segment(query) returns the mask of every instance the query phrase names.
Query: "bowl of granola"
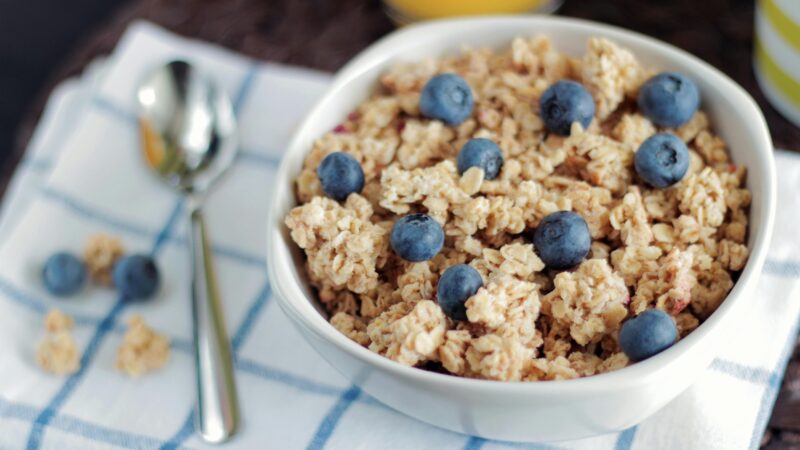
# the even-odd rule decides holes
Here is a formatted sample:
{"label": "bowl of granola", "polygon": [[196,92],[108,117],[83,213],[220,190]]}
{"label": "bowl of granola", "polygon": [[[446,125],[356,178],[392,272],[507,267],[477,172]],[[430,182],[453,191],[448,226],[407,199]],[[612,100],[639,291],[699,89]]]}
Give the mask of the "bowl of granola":
{"label": "bowl of granola", "polygon": [[775,207],[775,180],[769,133],[760,110],[744,90],[711,66],[674,47],[629,31],[573,19],[531,16],[474,18],[432,22],[404,28],[380,40],[346,65],[295,133],[277,175],[268,226],[268,272],[282,310],[319,354],[369,395],[402,413],[446,429],[489,438],[519,441],[565,440],[622,430],[645,419],[683,391],[709,364],[719,343],[755,298],[750,295],[766,254]]}

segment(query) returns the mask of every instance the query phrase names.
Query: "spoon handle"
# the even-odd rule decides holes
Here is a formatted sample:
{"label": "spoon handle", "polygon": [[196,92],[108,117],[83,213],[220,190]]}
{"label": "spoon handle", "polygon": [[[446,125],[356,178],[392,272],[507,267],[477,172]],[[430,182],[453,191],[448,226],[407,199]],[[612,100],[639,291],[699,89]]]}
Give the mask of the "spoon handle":
{"label": "spoon handle", "polygon": [[231,348],[226,333],[212,260],[212,255],[207,242],[204,221],[199,204],[189,208],[190,224],[189,242],[192,270],[191,284],[193,320],[194,326],[193,331],[197,385],[196,425],[201,437],[208,442],[217,443],[225,441],[235,433],[239,420],[239,414],[231,354]]}

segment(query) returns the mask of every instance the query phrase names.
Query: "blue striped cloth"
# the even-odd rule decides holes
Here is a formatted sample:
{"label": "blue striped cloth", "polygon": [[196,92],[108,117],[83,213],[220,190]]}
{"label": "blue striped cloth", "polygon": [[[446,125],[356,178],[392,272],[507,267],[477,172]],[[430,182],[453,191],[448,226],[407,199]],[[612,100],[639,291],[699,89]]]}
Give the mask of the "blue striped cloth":
{"label": "blue striped cloth", "polygon": [[[270,199],[270,180],[294,124],[324,90],[329,79],[325,74],[252,61],[211,46],[179,38],[146,23],[132,25],[109,60],[96,63],[79,79],[66,82],[56,90],[3,205],[0,228],[0,449],[207,448],[193,433],[193,396],[186,239],[180,200],[146,172],[139,155],[132,88],[145,70],[174,56],[189,59],[214,76],[233,98],[241,126],[242,152],[231,173],[210,197],[207,213],[232,342],[245,422],[243,432],[225,448],[334,449],[471,449],[552,448],[589,449],[756,448],[770,412],[797,329],[800,243],[795,237],[800,208],[800,158],[778,151],[780,206],[774,243],[757,292],[759,302],[696,385],[650,419],[621,433],[549,446],[495,442],[436,429],[390,410],[351,385],[309,348],[275,306],[265,274],[263,222]],[[147,304],[125,304],[110,290],[90,287],[74,299],[58,300],[46,295],[38,278],[40,264],[53,250],[64,249],[79,252],[87,236],[96,232],[117,234],[131,251],[150,252],[164,270],[164,286],[157,299]],[[170,336],[174,354],[164,369],[132,381],[112,368],[127,316],[140,313],[154,328]],[[35,345],[41,335],[43,314],[51,307],[60,307],[76,318],[74,336],[81,351],[81,370],[67,378],[45,374],[35,365]]]}

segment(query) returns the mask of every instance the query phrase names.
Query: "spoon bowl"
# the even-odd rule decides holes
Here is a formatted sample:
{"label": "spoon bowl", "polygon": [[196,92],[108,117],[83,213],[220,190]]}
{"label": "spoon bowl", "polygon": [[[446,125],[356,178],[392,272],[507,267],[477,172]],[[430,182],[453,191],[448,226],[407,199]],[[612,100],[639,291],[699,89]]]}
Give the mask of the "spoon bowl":
{"label": "spoon bowl", "polygon": [[172,61],[153,71],[138,88],[137,97],[140,108],[140,123],[145,161],[154,171],[170,185],[186,193],[205,193],[209,188],[230,166],[235,156],[237,148],[236,121],[230,100],[212,81],[184,61]]}

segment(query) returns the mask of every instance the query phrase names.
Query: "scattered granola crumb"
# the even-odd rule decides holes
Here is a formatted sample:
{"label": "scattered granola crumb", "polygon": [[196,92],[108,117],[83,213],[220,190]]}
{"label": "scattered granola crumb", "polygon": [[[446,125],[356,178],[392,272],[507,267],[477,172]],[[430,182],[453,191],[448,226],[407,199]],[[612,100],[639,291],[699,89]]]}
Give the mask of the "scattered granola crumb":
{"label": "scattered granola crumb", "polygon": [[133,315],[128,322],[128,329],[124,335],[122,344],[118,347],[115,367],[129,376],[138,377],[150,371],[158,369],[164,366],[170,357],[170,343],[168,338],[156,332],[146,324],[141,316]]}
{"label": "scattered granola crumb", "polygon": [[123,246],[121,240],[113,236],[98,233],[89,237],[84,250],[84,258],[90,278],[97,283],[105,286],[109,286],[113,285],[112,273],[114,265],[119,258],[123,256],[125,251]]}
{"label": "scattered granola crumb", "polygon": [[71,330],[74,324],[72,317],[58,309],[51,309],[45,317],[45,328],[48,333],[56,333]]}
{"label": "scattered granola crumb", "polygon": [[80,367],[80,356],[75,343],[70,333],[73,323],[73,318],[57,309],[52,309],[47,315],[45,319],[46,334],[38,346],[36,355],[39,366],[46,371],[58,375],[67,375],[77,372]]}

